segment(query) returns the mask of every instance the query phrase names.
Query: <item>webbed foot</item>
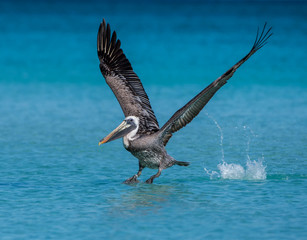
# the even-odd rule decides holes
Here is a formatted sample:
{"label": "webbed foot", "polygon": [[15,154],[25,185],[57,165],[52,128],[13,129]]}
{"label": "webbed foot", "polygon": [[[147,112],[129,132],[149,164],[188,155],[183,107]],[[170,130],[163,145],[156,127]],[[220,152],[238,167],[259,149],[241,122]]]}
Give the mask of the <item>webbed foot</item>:
{"label": "webbed foot", "polygon": [[153,182],[154,177],[153,179],[152,177],[146,180],[147,185],[148,184],[152,184]]}
{"label": "webbed foot", "polygon": [[132,177],[128,179],[123,182],[125,184],[130,184],[139,183],[139,180],[137,179],[138,177],[139,176],[136,175],[132,176]]}
{"label": "webbed foot", "polygon": [[156,174],[152,176],[148,179],[146,181],[147,184],[152,184],[154,179],[160,176],[161,174],[162,169],[160,166],[159,169],[157,173],[158,174]]}

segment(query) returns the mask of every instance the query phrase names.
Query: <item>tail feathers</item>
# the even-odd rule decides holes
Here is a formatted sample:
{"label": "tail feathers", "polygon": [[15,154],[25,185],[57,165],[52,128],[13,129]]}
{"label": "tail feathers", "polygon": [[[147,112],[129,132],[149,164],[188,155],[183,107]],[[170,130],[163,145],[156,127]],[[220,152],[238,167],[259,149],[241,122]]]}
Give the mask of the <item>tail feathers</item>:
{"label": "tail feathers", "polygon": [[191,164],[188,162],[180,161],[176,161],[175,164],[181,166],[188,166]]}

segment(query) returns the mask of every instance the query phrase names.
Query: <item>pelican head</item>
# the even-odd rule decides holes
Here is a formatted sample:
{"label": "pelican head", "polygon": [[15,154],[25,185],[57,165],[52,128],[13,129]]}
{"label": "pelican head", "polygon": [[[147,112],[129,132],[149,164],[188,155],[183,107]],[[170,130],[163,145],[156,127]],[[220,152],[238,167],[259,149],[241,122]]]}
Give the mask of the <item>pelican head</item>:
{"label": "pelican head", "polygon": [[121,124],[108,135],[102,139],[99,143],[99,145],[115,140],[122,137],[127,136],[129,140],[133,139],[137,132],[139,127],[139,118],[134,116],[127,116]]}

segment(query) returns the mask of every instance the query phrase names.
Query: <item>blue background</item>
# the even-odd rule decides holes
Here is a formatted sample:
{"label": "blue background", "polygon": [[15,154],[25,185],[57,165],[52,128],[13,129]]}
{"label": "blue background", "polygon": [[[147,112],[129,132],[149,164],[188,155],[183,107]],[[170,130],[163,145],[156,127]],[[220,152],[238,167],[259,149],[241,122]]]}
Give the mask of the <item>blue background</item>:
{"label": "blue background", "polygon": [[[72,1],[14,1],[0,1],[0,221],[0,239],[303,239],[307,236],[307,167],[306,163],[307,131],[307,86],[306,75],[307,5],[305,1]],[[164,171],[152,186],[142,183],[132,186],[123,185],[122,181],[136,173],[138,166],[137,160],[124,149],[120,140],[98,147],[98,141],[124,120],[120,107],[100,73],[96,49],[97,30],[104,17],[122,41],[122,48],[142,81],[161,127],[173,113],[245,55],[253,44],[258,26],[262,27],[265,22],[272,26],[274,34],[267,45],[248,60],[216,95],[194,121],[173,136],[167,147],[168,153],[178,160],[192,162],[188,168],[176,166]],[[140,179],[143,183],[156,170],[145,169]]]}

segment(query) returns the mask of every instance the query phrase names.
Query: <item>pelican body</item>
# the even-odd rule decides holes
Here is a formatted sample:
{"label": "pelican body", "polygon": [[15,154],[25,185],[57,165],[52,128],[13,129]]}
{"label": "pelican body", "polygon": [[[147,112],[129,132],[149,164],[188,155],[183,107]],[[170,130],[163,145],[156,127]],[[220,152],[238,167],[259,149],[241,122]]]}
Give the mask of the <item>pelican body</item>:
{"label": "pelican body", "polygon": [[158,122],[150,104],[149,99],[138,76],[134,72],[130,63],[121,49],[121,43],[117,36],[115,31],[111,34],[110,25],[103,20],[99,28],[97,39],[97,50],[100,63],[100,70],[106,81],[115,95],[123,111],[125,118],[121,124],[108,135],[99,142],[99,145],[121,138],[123,138],[124,147],[134,156],[139,160],[139,169],[137,173],[123,182],[128,184],[138,182],[138,178],[145,167],[153,169],[159,169],[157,173],[149,178],[145,183],[152,183],[154,179],[160,176],[162,170],[175,165],[184,166],[188,166],[190,162],[177,161],[166,152],[165,147],[172,135],[194,119],[213,96],[232,76],[237,69],[252,55],[266,44],[268,39],[272,34],[270,28],[266,31],[266,23],[261,32],[257,31],[257,35],[254,43],[248,54],[221,76],[204,89],[181,108],[160,128]]}

